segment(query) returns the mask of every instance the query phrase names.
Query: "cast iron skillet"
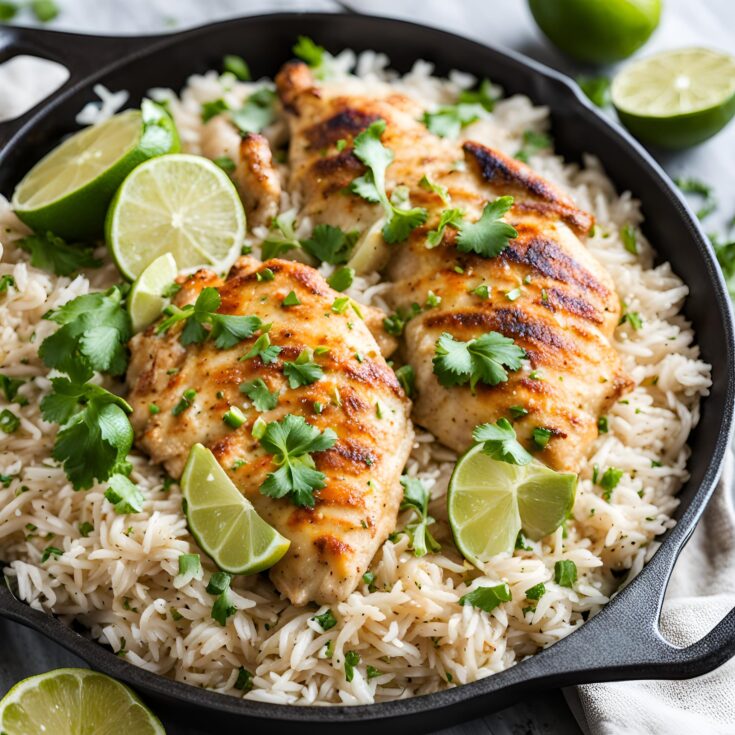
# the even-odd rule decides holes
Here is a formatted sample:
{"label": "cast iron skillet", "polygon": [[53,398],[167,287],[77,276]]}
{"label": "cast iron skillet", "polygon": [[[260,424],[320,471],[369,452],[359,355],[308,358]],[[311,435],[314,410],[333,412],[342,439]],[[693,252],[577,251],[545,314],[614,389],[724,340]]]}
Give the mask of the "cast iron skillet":
{"label": "cast iron skillet", "polygon": [[681,492],[676,524],[644,570],[596,616],[564,640],[508,670],[473,683],[426,696],[368,706],[346,707],[294,707],[241,700],[178,683],[135,667],[54,619],[16,601],[6,589],[0,590],[0,614],[34,628],[87,660],[93,667],[125,681],[187,723],[213,731],[215,726],[299,723],[302,732],[334,731],[348,724],[352,732],[373,732],[378,723],[385,733],[434,730],[501,708],[538,689],[584,683],[627,679],[696,677],[717,667],[735,654],[735,609],[707,635],[689,648],[673,648],[658,631],[658,618],[667,581],[678,554],[692,532],[714,488],[731,432],[735,383],[733,367],[733,321],[728,297],[711,249],[692,214],[661,169],[644,150],[621,129],[603,119],[562,75],[517,54],[488,47],[442,31],[394,20],[329,14],[282,14],[233,20],[162,37],[132,38],[95,37],[17,28],[0,28],[0,60],[25,52],[60,61],[70,68],[71,77],[59,92],[17,120],[0,126],[0,190],[7,196],[24,173],[66,134],[78,128],[73,119],[84,103],[94,98],[91,87],[99,80],[112,90],[129,89],[133,105],[153,86],[181,87],[191,73],[217,67],[224,53],[245,54],[255,76],[273,75],[290,56],[290,48],[298,34],[306,34],[335,52],[345,47],[386,51],[395,67],[405,72],[418,57],[434,61],[439,74],[456,67],[500,82],[508,93],[522,93],[551,108],[556,149],[570,159],[578,159],[585,150],[597,155],[620,190],[630,190],[643,201],[646,234],[692,289],[685,312],[693,324],[704,360],[713,365],[713,389],[702,405],[701,421],[691,436],[690,479]]}

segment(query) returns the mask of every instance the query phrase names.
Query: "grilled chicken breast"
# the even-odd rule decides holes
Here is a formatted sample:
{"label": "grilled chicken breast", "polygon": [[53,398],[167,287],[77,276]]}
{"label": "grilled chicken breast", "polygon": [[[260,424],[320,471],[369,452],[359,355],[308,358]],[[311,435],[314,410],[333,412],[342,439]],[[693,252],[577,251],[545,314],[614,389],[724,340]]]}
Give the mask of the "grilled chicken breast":
{"label": "grilled chicken breast", "polygon": [[[221,296],[220,314],[255,315],[270,324],[270,341],[281,350],[273,362],[266,363],[259,357],[241,359],[253,347],[257,334],[229,349],[217,349],[212,339],[185,347],[180,343],[181,322],[159,336],[154,325],[132,340],[128,378],[137,444],[174,477],[180,476],[190,447],[198,441],[210,448],[238,488],[254,505],[261,516],[292,542],[289,552],[270,572],[276,587],[297,606],[312,600],[325,604],[343,599],[355,588],[378,548],[394,529],[402,492],[399,479],[413,443],[408,401],[367,327],[352,308],[339,313],[331,308],[338,295],[313,268],[300,263],[274,259],[262,264],[251,257],[240,258],[224,281],[207,269],[180,280],[182,287],[174,299],[177,306],[193,303],[203,287],[215,287]],[[268,474],[276,469],[272,456],[264,451],[252,434],[253,425],[260,416],[267,422],[282,420],[286,414],[300,415],[320,430],[331,428],[339,437],[331,449],[315,454],[316,469],[326,474],[326,487],[315,493],[315,508],[297,507],[288,498],[272,499],[258,490]],[[309,385],[291,388],[284,372],[284,363],[295,360],[304,349],[318,350],[314,360],[323,369],[323,377]],[[270,391],[280,391],[277,407],[260,413],[239,389],[240,384],[261,378]],[[235,430],[223,423],[223,415],[232,405],[242,408],[246,421]],[[175,416],[172,411],[188,388],[197,391],[189,407]],[[293,290],[301,304],[284,307],[282,301]],[[272,281],[262,278],[266,267],[273,273]],[[156,404],[160,412],[151,414],[150,404]]]}
{"label": "grilled chicken breast", "polygon": [[[428,209],[427,224],[414,230],[406,241],[391,248],[385,273],[394,284],[388,298],[397,309],[409,310],[412,304],[423,305],[430,290],[442,302],[414,317],[406,326],[403,356],[415,368],[418,393],[412,417],[450,447],[461,452],[470,446],[475,425],[513,417],[519,438],[552,468],[577,471],[591,441],[597,436],[597,420],[631,385],[609,340],[620,317],[620,303],[608,274],[581,242],[594,223],[592,217],[527,166],[479,143],[437,138],[419,120],[423,111],[414,100],[385,88],[367,94],[357,81],[316,83],[305,66],[294,61],[284,67],[275,81],[291,125],[291,186],[303,196],[304,210],[315,220],[364,231],[383,214],[382,207],[341,191],[366,170],[350,148],[355,136],[378,118],[387,121],[381,142],[394,152],[394,162],[387,168],[386,187],[388,194],[398,186],[408,187],[411,205]],[[478,384],[474,393],[468,385],[448,387],[439,384],[433,365],[437,339],[445,332],[464,342],[493,331],[511,338],[527,353],[527,364],[497,385]],[[456,249],[456,230],[448,226],[438,247],[427,248],[426,232],[437,227],[441,212],[448,206],[463,209],[465,221],[478,221],[486,203],[502,195],[512,195],[515,202],[505,218],[519,233],[498,257],[488,258]],[[440,195],[418,184],[424,176],[445,189],[452,201],[446,206]],[[529,441],[536,427],[550,432],[548,444],[542,448]],[[488,299],[472,291],[481,283],[489,287]],[[338,139],[347,143],[337,150]]]}

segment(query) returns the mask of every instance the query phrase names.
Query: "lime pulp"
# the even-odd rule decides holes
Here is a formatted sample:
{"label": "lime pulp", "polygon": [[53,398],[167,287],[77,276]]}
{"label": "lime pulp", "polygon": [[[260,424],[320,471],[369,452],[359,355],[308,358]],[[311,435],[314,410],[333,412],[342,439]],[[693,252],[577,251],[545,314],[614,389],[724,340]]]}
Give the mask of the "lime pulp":
{"label": "lime pulp", "polygon": [[128,295],[127,304],[134,332],[142,331],[159,317],[166,302],[163,292],[173,281],[178,271],[175,259],[170,253],[165,253],[153,261],[134,282]]}

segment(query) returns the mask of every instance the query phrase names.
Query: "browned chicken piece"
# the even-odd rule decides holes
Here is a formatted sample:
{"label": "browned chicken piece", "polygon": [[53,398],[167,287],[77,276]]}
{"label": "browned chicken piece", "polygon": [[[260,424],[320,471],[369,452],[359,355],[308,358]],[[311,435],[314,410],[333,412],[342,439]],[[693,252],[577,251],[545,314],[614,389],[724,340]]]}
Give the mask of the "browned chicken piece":
{"label": "browned chicken piece", "polygon": [[[379,117],[387,122],[382,141],[396,156],[386,172],[386,192],[400,185],[408,188],[411,206],[424,206],[429,212],[426,226],[415,229],[406,242],[392,246],[386,276],[395,283],[389,299],[397,309],[409,312],[412,304],[424,304],[430,290],[442,301],[437,307],[425,309],[405,326],[404,356],[415,370],[418,393],[412,418],[457,452],[468,448],[475,425],[513,417],[519,438],[552,468],[577,470],[597,433],[597,419],[632,385],[610,340],[620,316],[620,304],[607,271],[587,250],[581,240],[593,226],[592,216],[578,209],[572,200],[527,166],[481,144],[437,138],[427,130],[409,99],[383,91],[361,93],[355,82],[328,82],[317,86],[302,66],[291,62],[277,76],[277,86],[290,117],[292,186],[302,193],[305,209],[317,220],[349,228],[362,228],[382,214],[381,206],[338,193],[365,170],[350,148],[355,136]],[[465,342],[492,331],[504,334],[527,352],[527,366],[509,373],[507,381],[491,386],[479,383],[474,394],[468,385],[448,387],[439,384],[432,363],[438,338],[444,331]],[[519,233],[498,257],[488,258],[457,250],[455,229],[447,227],[439,247],[427,248],[427,231],[437,227],[441,212],[448,206],[464,210],[465,221],[478,221],[486,202],[511,194],[515,202],[505,218]],[[418,184],[424,175],[449,191],[450,205]],[[542,450],[529,441],[536,427],[551,431],[549,443]],[[488,299],[473,290],[483,283],[490,289]],[[337,152],[335,142],[344,138],[348,145]]]}
{"label": "browned chicken piece", "polygon": [[[204,286],[216,287],[221,297],[220,314],[254,315],[272,325],[268,333],[272,345],[281,349],[271,362],[259,356],[245,359],[259,333],[229,349],[218,349],[212,339],[185,347],[180,343],[181,321],[159,336],[155,324],[130,342],[132,357],[127,375],[137,444],[174,477],[180,476],[190,447],[198,441],[211,449],[226,472],[263,518],[292,542],[287,555],[269,572],[277,588],[297,606],[312,600],[323,604],[342,600],[355,589],[376,551],[394,529],[402,492],[399,479],[413,443],[409,402],[364,322],[351,307],[346,311],[331,308],[340,294],[331,289],[315,269],[299,263],[275,259],[263,264],[247,256],[238,260],[225,281],[206,269],[179,280],[182,286],[174,301],[177,306],[193,303]],[[276,469],[273,459],[252,435],[253,425],[260,416],[267,422],[282,420],[288,413],[304,417],[311,426],[336,431],[337,441],[331,449],[313,454],[317,469],[326,475],[326,487],[315,492],[315,508],[297,507],[288,498],[276,499],[264,495],[258,490],[268,474]],[[304,349],[311,351],[324,376],[310,384],[292,388],[284,371],[285,363],[295,361]],[[279,391],[278,406],[260,413],[239,386],[261,378],[270,392]],[[246,421],[234,430],[222,418],[233,405],[242,409]],[[189,407],[174,416],[173,410],[188,389],[197,391]],[[285,307],[281,304],[292,290],[301,304]],[[275,275],[271,281],[262,277],[267,267]],[[157,405],[159,412],[151,415],[151,404]]]}
{"label": "browned chicken piece", "polygon": [[273,162],[270,146],[266,138],[258,133],[248,133],[241,137],[231,123],[221,114],[209,120],[203,127],[201,143],[202,154],[212,160],[222,157],[230,158],[236,166],[232,176],[246,212],[248,228],[267,224],[279,213],[281,193],[280,178]]}

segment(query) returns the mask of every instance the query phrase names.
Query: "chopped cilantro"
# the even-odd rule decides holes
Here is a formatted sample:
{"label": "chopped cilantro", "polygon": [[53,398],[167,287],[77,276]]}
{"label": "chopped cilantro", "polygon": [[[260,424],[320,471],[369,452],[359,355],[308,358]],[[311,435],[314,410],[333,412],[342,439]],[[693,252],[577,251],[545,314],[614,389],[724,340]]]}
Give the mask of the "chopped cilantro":
{"label": "chopped cilantro", "polygon": [[275,110],[276,94],[274,90],[267,88],[261,88],[247,98],[241,108],[231,112],[232,121],[242,133],[258,133],[268,126],[275,120],[276,114]]}
{"label": "chopped cilantro", "polygon": [[513,196],[504,196],[487,203],[480,218],[477,222],[463,222],[458,225],[457,248],[462,252],[473,252],[483,257],[488,258],[497,256],[508,246],[509,240],[517,237],[518,233],[512,226],[500,219],[513,205]]}
{"label": "chopped cilantro", "polygon": [[480,586],[459,598],[459,605],[471,605],[489,613],[504,602],[510,601],[512,598],[511,590],[507,583],[502,583],[493,587]]}
{"label": "chopped cilantro", "polygon": [[494,385],[506,381],[508,376],[507,370],[518,370],[521,366],[521,360],[525,355],[524,350],[517,346],[512,339],[495,332],[489,332],[479,337],[465,342],[456,340],[450,333],[443,333],[436,342],[433,364],[434,372],[442,385],[448,387],[469,383],[473,392],[478,382],[488,385]]}
{"label": "chopped cilantro", "polygon": [[463,127],[480,119],[485,116],[485,109],[483,104],[460,102],[453,105],[445,105],[431,112],[425,112],[422,119],[424,124],[430,132],[439,137],[450,138],[456,138]]}
{"label": "chopped cilantro", "polygon": [[314,227],[311,237],[301,242],[302,248],[319,261],[337,265],[347,263],[359,235],[357,231],[345,232],[338,227],[327,224],[320,224]]}
{"label": "chopped cilantro", "polygon": [[487,112],[492,112],[496,103],[499,98],[495,93],[491,81],[485,77],[476,90],[465,90],[461,91],[458,97],[458,103],[463,104],[480,104]]}
{"label": "chopped cilantro", "polygon": [[554,579],[557,584],[564,587],[572,588],[574,583],[577,579],[578,574],[576,564],[570,560],[560,560],[555,563],[554,572]]}
{"label": "chopped cilantro", "polygon": [[223,61],[223,70],[232,74],[241,81],[251,81],[251,75],[249,67],[246,61],[241,56],[229,54],[224,56]]}
{"label": "chopped cilantro", "polygon": [[314,492],[325,487],[325,474],[316,470],[312,454],[327,450],[335,444],[337,437],[331,429],[320,430],[308,424],[302,416],[287,414],[282,420],[266,424],[260,440],[261,446],[273,456],[273,460],[279,469],[269,473],[260,488],[262,494],[275,498],[289,497],[293,503],[299,506],[313,507],[315,503]]}
{"label": "chopped cilantro", "polygon": [[224,99],[221,98],[205,102],[201,105],[201,118],[203,123],[207,122],[218,115],[230,109]]}
{"label": "chopped cilantro", "polygon": [[619,483],[624,473],[621,469],[613,467],[608,467],[602,475],[599,481],[599,484],[603,491],[603,497],[606,501],[610,500],[612,492]]}
{"label": "chopped cilantro", "polygon": [[627,224],[620,229],[620,234],[625,250],[632,254],[638,254],[637,237],[635,228],[631,224]]}
{"label": "chopped cilantro", "polygon": [[518,405],[514,405],[509,407],[509,411],[513,419],[519,419],[525,417],[530,412],[524,406]]}
{"label": "chopped cilantro", "polygon": [[607,416],[601,416],[598,418],[597,425],[598,431],[601,435],[609,432],[609,421]]}
{"label": "chopped cilantro", "polygon": [[445,206],[449,204],[450,198],[447,187],[438,184],[434,182],[425,174],[424,174],[419,182],[420,187],[435,194],[439,197]]}
{"label": "chopped cilantro", "polygon": [[31,266],[62,276],[69,276],[84,268],[96,268],[101,266],[103,262],[93,257],[93,248],[67,244],[63,239],[50,232],[40,235],[33,234],[18,241],[20,247],[31,255]]}
{"label": "chopped cilantro", "polygon": [[235,688],[246,693],[252,690],[253,686],[253,674],[241,666],[238,671],[238,675],[234,685]]}
{"label": "chopped cilantro", "polygon": [[442,548],[431,534],[428,527],[436,521],[428,514],[428,505],[430,498],[429,491],[418,478],[407,475],[403,475],[400,480],[404,493],[400,509],[405,510],[409,509],[414,511],[415,519],[404,528],[409,537],[411,547],[416,557],[421,557],[430,552],[437,552]]}
{"label": "chopped cilantro", "polygon": [[450,208],[442,210],[436,229],[427,232],[427,247],[431,249],[438,246],[442,242],[447,225],[458,229],[464,218],[464,211],[457,208]]}
{"label": "chopped cilantro", "polygon": [[287,307],[296,306],[301,304],[301,302],[294,290],[291,290],[282,301],[282,306]]}
{"label": "chopped cilantro", "polygon": [[262,378],[258,378],[252,381],[240,384],[239,390],[248,396],[257,410],[262,412],[274,409],[277,405],[279,400],[279,391],[270,392]]}
{"label": "chopped cilantro", "polygon": [[241,361],[254,358],[259,357],[264,364],[273,364],[282,350],[282,348],[271,344],[270,337],[267,332],[258,337],[252,347],[244,356],[240,358]]}
{"label": "chopped cilantro", "polygon": [[10,287],[15,287],[15,280],[13,276],[7,274],[3,274],[0,278],[0,294],[6,293]]}
{"label": "chopped cilantro", "polygon": [[115,474],[108,478],[109,486],[104,495],[107,500],[114,505],[116,513],[123,515],[142,512],[145,499],[140,489],[125,476],[121,474]]}
{"label": "chopped cilantro", "polygon": [[310,350],[304,348],[295,361],[287,361],[283,363],[283,370],[284,374],[288,379],[290,388],[294,389],[303,386],[309,385],[319,380],[323,377],[324,373],[321,367],[312,360],[312,354]]}
{"label": "chopped cilantro", "polygon": [[526,590],[525,595],[526,599],[533,600],[538,600],[545,594],[546,590],[544,583],[539,583]]}
{"label": "chopped cilantro", "polygon": [[49,560],[50,557],[53,556],[58,559],[64,552],[60,549],[56,547],[50,546],[44,549],[41,556],[41,563],[44,563]]}
{"label": "chopped cilantro", "polygon": [[311,620],[315,620],[320,626],[324,632],[336,626],[337,624],[337,620],[333,614],[331,609],[328,609],[327,611],[320,615],[313,616]]}
{"label": "chopped cilantro", "polygon": [[354,675],[354,669],[360,662],[360,656],[358,652],[354,651],[347,651],[345,654],[345,660],[344,664],[345,670],[345,677],[347,682],[352,682]]}
{"label": "chopped cilantro", "polygon": [[327,280],[328,284],[335,290],[341,292],[345,291],[352,285],[355,274],[355,270],[346,266],[337,269]]}
{"label": "chopped cilantro", "polygon": [[85,538],[86,538],[94,531],[94,527],[90,522],[84,521],[78,527],[80,535]]}
{"label": "chopped cilantro", "polygon": [[552,140],[547,134],[538,132],[531,130],[526,130],[523,134],[523,147],[515,154],[515,158],[527,164],[530,157],[541,151],[552,147]]}
{"label": "chopped cilantro", "polygon": [[535,427],[532,432],[532,439],[537,448],[542,449],[546,448],[552,435],[552,431],[549,429],[541,427]]}
{"label": "chopped cilantro", "polygon": [[516,465],[526,465],[532,461],[532,457],[517,440],[515,431],[507,419],[501,418],[494,424],[488,423],[476,426],[473,432],[473,440],[484,443],[483,452],[494,459]]}
{"label": "chopped cilantro", "polygon": [[267,260],[273,258],[279,257],[284,254],[295,248],[300,248],[301,244],[296,236],[295,227],[296,210],[292,209],[279,215],[272,220],[269,232],[262,245],[262,259]]}
{"label": "chopped cilantro", "polygon": [[413,367],[407,363],[396,370],[395,371],[396,376],[407,397],[412,398],[415,394],[415,373]]}

